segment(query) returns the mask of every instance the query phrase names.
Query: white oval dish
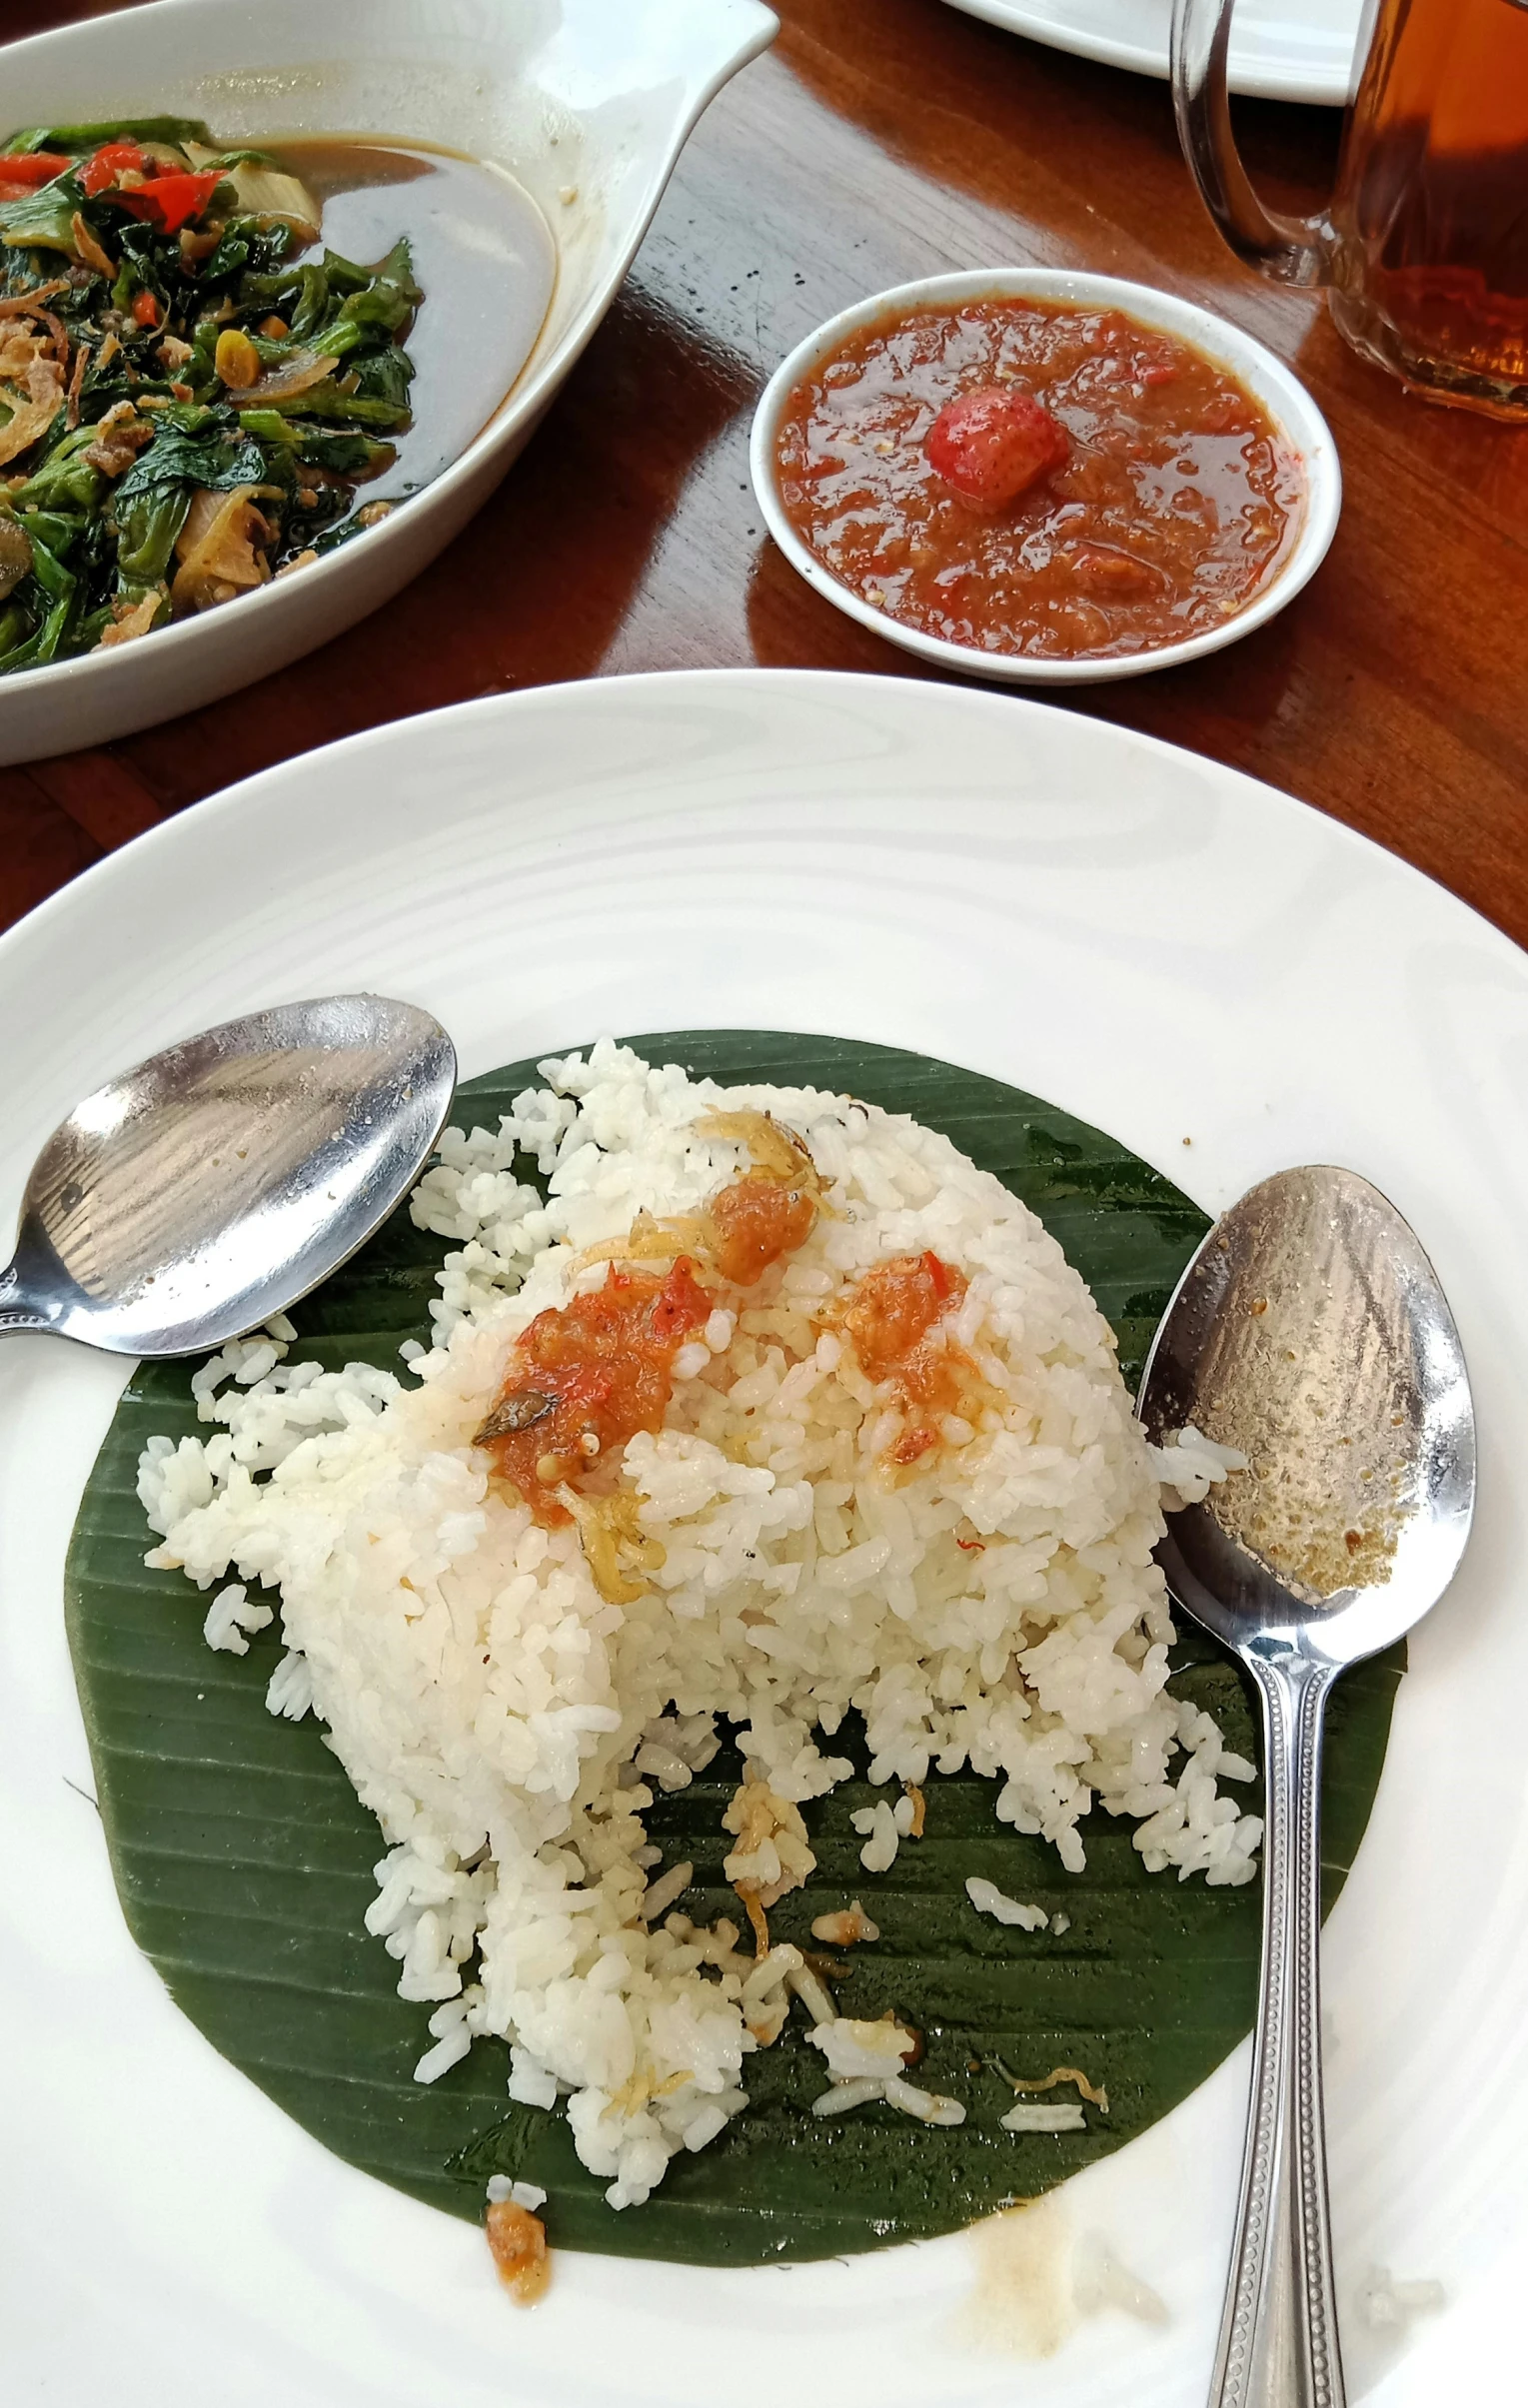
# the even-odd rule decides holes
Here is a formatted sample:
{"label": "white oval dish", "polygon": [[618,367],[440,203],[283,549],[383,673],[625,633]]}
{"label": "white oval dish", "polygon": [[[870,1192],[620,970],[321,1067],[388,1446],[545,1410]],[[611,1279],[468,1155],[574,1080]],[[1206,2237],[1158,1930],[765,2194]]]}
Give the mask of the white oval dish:
{"label": "white oval dish", "polygon": [[[1308,583],[1330,546],[1341,508],[1341,475],[1334,438],[1306,388],[1274,355],[1228,321],[1155,288],[1103,275],[1038,267],[959,272],[910,283],[869,296],[823,324],[780,364],[758,403],[751,437],[751,473],[760,507],[775,544],[806,582],[844,612],[910,652],[956,673],[1019,683],[1076,684],[1124,678],[1195,659],[1241,637],[1277,613]],[[927,634],[864,600],[834,576],[792,527],[779,501],[775,466],[778,429],[791,393],[851,335],[900,311],[977,300],[1041,301],[1117,310],[1186,342],[1238,379],[1264,407],[1301,462],[1306,489],[1295,545],[1267,585],[1224,624],[1178,642],[1123,656],[1057,659],[983,651]]]}
{"label": "white oval dish", "polygon": [[727,79],[772,41],[778,20],[756,0],[161,0],[7,47],[0,128],[172,112],[206,118],[221,137],[278,142],[283,135],[362,134],[465,152],[507,168],[539,206],[557,241],[557,279],[540,333],[511,392],[455,462],[387,522],[292,578],[134,643],[0,678],[0,765],[99,743],[204,704],[286,665],[387,602],[450,542],[506,473],[611,304],[696,120]]}

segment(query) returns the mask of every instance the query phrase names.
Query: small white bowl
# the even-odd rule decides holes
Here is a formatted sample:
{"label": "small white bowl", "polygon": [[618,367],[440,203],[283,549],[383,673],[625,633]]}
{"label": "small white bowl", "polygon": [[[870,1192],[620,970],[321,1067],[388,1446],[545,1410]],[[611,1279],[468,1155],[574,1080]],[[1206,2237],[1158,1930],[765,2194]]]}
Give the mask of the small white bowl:
{"label": "small white bowl", "polygon": [[456,461],[383,524],[306,569],[237,602],[116,648],[0,677],[0,765],[105,741],[207,703],[286,665],[386,602],[448,545],[505,474],[611,305],[695,121],[727,79],[772,40],[778,21],[754,0],[161,0],[5,47],[0,139],[10,128],[169,113],[206,118],[220,136],[249,141],[307,134],[359,135],[452,148],[509,168],[555,233],[557,278],[541,332],[509,395]]}
{"label": "small white bowl", "polygon": [[[1272,617],[1306,585],[1329,549],[1341,508],[1341,475],[1334,438],[1304,386],[1275,356],[1229,322],[1154,288],[1102,275],[1037,268],[1007,268],[942,275],[883,291],[839,313],[799,345],[776,370],[758,404],[751,439],[751,471],[757,498],[772,539],[804,580],[842,611],[904,648],[944,668],[966,675],[1031,684],[1073,684],[1125,678],[1194,659],[1236,640]],[[1221,625],[1185,639],[1124,656],[1062,659],[987,651],[927,634],[870,603],[835,577],[792,527],[779,500],[776,461],[779,425],[791,393],[856,332],[898,312],[973,300],[1064,302],[1088,309],[1115,309],[1189,344],[1233,376],[1260,402],[1301,464],[1304,494],[1296,541],[1269,583]]]}

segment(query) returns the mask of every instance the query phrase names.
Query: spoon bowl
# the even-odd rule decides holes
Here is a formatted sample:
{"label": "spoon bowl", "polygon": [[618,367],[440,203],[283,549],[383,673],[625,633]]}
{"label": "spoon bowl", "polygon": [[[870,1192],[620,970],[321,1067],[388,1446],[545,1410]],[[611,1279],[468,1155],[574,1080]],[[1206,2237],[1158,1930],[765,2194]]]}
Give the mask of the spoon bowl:
{"label": "spoon bowl", "polygon": [[158,1358],[202,1351],[257,1326],[313,1289],[373,1234],[417,1176],[439,1135],[454,1093],[457,1059],[449,1036],[430,1015],[408,1004],[366,994],[317,999],[251,1014],[179,1043],[103,1085],[76,1107],[43,1148],[26,1187],[14,1260],[0,1276],[0,1330],[49,1330],[113,1352]]}
{"label": "spoon bowl", "polygon": [[1160,1560],[1174,1594],[1195,1619],[1233,1648],[1254,1628],[1285,1633],[1322,1660],[1345,1665],[1394,1643],[1435,1603],[1455,1571],[1468,1535],[1474,1498],[1474,1424],[1468,1380],[1455,1326],[1432,1267],[1409,1225],[1370,1182],[1347,1170],[1318,1165],[1282,1173],[1257,1185],[1216,1224],[1188,1267],[1161,1323],[1142,1379],[1139,1412],[1151,1438],[1190,1424],[1249,1457],[1249,1467],[1171,1518]]}
{"label": "spoon bowl", "polygon": [[1354,1172],[1319,1165],[1281,1173],[1255,1187],[1216,1223],[1187,1268],[1156,1333],[1136,1407],[1149,1438],[1162,1445],[1192,1427],[1228,1453],[1234,1469],[1171,1514],[1158,1557],[1175,1600],[1242,1659],[1260,1694],[1266,1766],[1262,1971],[1244,2169],[1210,2408],[1344,2408],[1326,2186],[1319,2015],[1320,1784],[1325,1699],[1339,1672],[1399,1639],[1437,1602],[1457,1568],[1469,1533],[1475,1489],[1475,1423],[1464,1356],[1442,1288],[1415,1234],[1383,1195]]}

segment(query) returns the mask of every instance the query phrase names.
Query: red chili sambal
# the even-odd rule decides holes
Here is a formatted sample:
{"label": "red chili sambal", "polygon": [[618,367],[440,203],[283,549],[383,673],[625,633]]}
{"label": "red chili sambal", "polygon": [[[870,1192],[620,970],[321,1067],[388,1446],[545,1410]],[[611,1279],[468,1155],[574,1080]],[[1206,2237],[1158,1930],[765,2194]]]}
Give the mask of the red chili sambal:
{"label": "red chili sambal", "polygon": [[817,1210],[815,1197],[801,1188],[792,1188],[765,1174],[752,1172],[717,1191],[706,1209],[712,1253],[719,1275],[741,1288],[755,1285],[768,1267],[804,1243],[814,1227]]}
{"label": "red chili sambal", "polygon": [[888,1461],[905,1468],[941,1443],[941,1421],[975,1404],[980,1375],[962,1350],[937,1341],[934,1334],[963,1298],[968,1284],[963,1275],[929,1249],[919,1255],[888,1257],[865,1272],[833,1315],[834,1323],[851,1341],[861,1372],[875,1385],[889,1384],[907,1425],[888,1451]]}
{"label": "red chili sambal", "polygon": [[[1300,467],[1259,402],[1231,375],[1189,345],[1120,313],[1036,302],[975,301],[900,313],[855,333],[789,397],[777,438],[778,494],[791,525],[830,571],[857,596],[924,633],[980,650],[1058,659],[1117,656],[1161,647],[1221,625],[1266,583],[1295,542],[1303,490]],[[947,417],[929,456],[928,438],[950,403],[1005,388],[1029,400],[1062,431],[1048,467],[999,510],[940,476],[936,462],[950,466]]]}
{"label": "red chili sambal", "polygon": [[572,1517],[555,1492],[641,1431],[658,1433],[673,1394],[675,1356],[709,1318],[716,1300],[696,1279],[690,1259],[681,1256],[665,1277],[613,1263],[602,1286],[538,1315],[518,1340],[500,1397],[476,1435],[476,1443],[488,1447],[543,1527],[565,1526]]}
{"label": "red chili sambal", "polygon": [[486,2234],[495,2265],[502,2281],[523,2304],[532,2304],[546,2290],[551,2270],[545,2227],[541,2219],[511,2200],[491,2202],[486,2216]]}

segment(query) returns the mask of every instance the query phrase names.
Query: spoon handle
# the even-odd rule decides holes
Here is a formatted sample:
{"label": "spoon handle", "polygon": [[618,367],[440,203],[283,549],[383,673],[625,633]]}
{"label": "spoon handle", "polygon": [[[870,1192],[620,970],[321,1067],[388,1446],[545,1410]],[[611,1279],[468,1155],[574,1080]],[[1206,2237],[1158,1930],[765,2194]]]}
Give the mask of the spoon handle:
{"label": "spoon handle", "polygon": [[1344,2408],[1345,2398],[1336,2320],[1326,2175],[1319,2009],[1320,1863],[1320,1780],[1325,1703],[1337,1669],[1290,1653],[1269,1657],[1248,1652],[1244,1658],[1259,1687],[1265,1737],[1267,1819],[1264,1843],[1263,1961],[1241,2192],[1209,2408]]}

